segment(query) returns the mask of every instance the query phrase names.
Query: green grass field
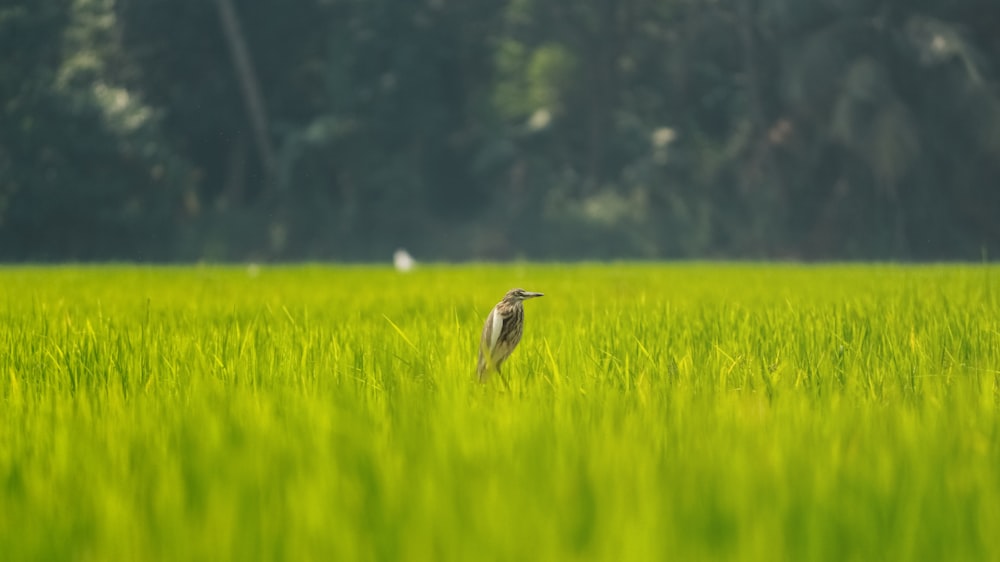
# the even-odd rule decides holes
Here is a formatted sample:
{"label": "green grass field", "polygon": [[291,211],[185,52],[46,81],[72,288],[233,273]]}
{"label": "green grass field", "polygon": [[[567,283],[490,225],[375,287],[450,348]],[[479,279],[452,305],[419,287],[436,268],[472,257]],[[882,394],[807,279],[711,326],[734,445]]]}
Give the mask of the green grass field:
{"label": "green grass field", "polygon": [[[990,266],[592,265],[427,266],[407,275],[377,267],[263,267],[255,277],[242,267],[76,267],[0,269],[0,555],[3,560],[344,560],[999,560],[1000,552],[1000,268]],[[482,319],[507,289],[518,286],[547,294],[526,304],[526,337],[504,368],[511,387],[473,382]]]}

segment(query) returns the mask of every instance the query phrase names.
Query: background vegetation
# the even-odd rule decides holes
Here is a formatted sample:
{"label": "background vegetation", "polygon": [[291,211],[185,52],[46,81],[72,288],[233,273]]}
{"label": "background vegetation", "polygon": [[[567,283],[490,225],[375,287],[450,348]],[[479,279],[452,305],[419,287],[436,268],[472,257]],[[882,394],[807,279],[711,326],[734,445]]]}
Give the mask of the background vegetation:
{"label": "background vegetation", "polygon": [[[1000,415],[1000,300],[996,267],[929,267],[623,266],[433,267],[405,276],[377,268],[7,268],[0,271],[6,301],[0,316],[0,548],[8,560],[257,560],[262,559],[433,560],[988,560],[1000,558]],[[511,283],[547,292],[528,304],[526,338],[506,366],[512,388],[474,383],[475,352],[482,319]]]}
{"label": "background vegetation", "polygon": [[615,0],[541,1],[244,0],[0,0],[0,246],[5,260],[383,259],[401,244],[427,259],[665,257],[979,259],[1000,244],[1000,90],[1000,3],[983,0]]}

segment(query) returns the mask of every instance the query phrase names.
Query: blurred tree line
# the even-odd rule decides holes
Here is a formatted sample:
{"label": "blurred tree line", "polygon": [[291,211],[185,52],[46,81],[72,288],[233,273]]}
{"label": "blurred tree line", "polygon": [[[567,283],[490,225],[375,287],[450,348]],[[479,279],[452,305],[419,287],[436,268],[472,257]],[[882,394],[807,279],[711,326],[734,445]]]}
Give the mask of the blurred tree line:
{"label": "blurred tree line", "polygon": [[976,259],[1000,246],[1000,2],[991,0],[441,0],[0,0],[0,258],[4,260],[385,259],[400,245],[427,259],[732,257],[814,259]]}

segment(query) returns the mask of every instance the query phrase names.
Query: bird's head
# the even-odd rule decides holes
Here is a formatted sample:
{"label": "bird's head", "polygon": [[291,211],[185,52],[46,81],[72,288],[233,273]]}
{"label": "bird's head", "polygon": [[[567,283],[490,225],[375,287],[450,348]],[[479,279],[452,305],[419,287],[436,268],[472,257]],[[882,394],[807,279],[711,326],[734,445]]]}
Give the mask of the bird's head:
{"label": "bird's head", "polygon": [[504,301],[511,302],[517,302],[529,299],[543,296],[543,293],[537,292],[531,292],[520,288],[516,288],[507,292],[504,298]]}

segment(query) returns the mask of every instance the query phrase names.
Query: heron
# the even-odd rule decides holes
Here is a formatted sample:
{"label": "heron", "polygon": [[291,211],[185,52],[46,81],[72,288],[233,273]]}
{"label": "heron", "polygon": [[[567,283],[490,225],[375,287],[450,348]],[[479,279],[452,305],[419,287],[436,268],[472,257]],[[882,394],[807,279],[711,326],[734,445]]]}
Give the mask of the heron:
{"label": "heron", "polygon": [[485,382],[491,372],[495,370],[499,375],[501,365],[510,355],[519,343],[523,333],[524,321],[524,311],[523,300],[544,296],[542,292],[530,292],[520,288],[516,288],[508,291],[501,301],[496,304],[489,314],[485,322],[481,338],[477,370],[480,382]]}

